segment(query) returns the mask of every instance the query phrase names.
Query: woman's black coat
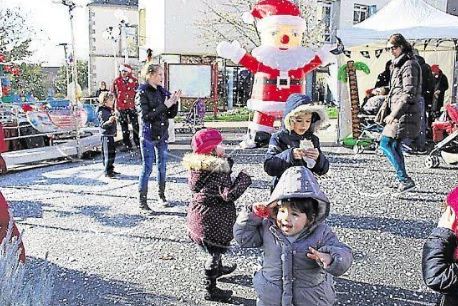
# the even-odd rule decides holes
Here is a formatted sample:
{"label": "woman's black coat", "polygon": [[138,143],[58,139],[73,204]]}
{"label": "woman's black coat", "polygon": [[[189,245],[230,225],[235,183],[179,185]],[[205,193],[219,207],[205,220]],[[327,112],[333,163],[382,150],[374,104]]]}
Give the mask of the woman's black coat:
{"label": "woman's black coat", "polygon": [[142,123],[150,125],[151,134],[151,140],[159,140],[164,137],[168,137],[168,119],[174,118],[177,114],[178,110],[178,102],[169,108],[168,109],[164,103],[167,97],[171,94],[162,87],[157,85],[157,89],[146,83],[140,86],[136,98],[136,105],[140,107]]}

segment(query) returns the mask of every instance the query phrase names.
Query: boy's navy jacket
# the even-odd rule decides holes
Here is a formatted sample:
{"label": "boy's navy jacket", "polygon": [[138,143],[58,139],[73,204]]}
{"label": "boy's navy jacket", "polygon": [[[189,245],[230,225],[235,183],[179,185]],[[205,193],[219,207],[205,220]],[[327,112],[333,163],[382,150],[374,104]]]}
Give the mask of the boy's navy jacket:
{"label": "boy's navy jacket", "polygon": [[146,132],[151,133],[151,135],[143,135],[152,140],[159,140],[168,137],[168,119],[174,118],[177,114],[178,110],[178,102],[168,109],[164,103],[166,98],[170,96],[170,92],[169,92],[161,86],[153,87],[147,83],[145,83],[140,86],[136,96],[136,104],[140,111],[143,125],[149,125],[149,128],[143,130]]}
{"label": "boy's navy jacket", "polygon": [[[329,169],[329,162],[325,155],[321,152],[319,138],[313,134],[318,127],[326,120],[326,114],[321,109],[321,107],[311,104],[310,98],[304,95],[294,94],[289,97],[286,104],[284,123],[282,129],[272,135],[269,144],[264,163],[264,169],[269,176],[274,176],[274,187],[285,170],[293,166],[308,166],[304,160],[295,160],[292,153],[293,149],[300,147],[300,141],[304,139],[310,140],[319,152],[319,156],[314,167],[310,170],[318,175],[322,175],[327,173]],[[303,135],[299,135],[292,130],[289,122],[290,118],[300,111],[306,111],[312,113],[312,123],[308,131]]]}
{"label": "boy's navy jacket", "polygon": [[112,109],[108,107],[104,106],[99,106],[97,110],[98,119],[100,123],[100,132],[102,136],[116,136],[117,130],[117,125],[116,121],[112,123],[108,121],[111,116],[115,114],[114,113]]}

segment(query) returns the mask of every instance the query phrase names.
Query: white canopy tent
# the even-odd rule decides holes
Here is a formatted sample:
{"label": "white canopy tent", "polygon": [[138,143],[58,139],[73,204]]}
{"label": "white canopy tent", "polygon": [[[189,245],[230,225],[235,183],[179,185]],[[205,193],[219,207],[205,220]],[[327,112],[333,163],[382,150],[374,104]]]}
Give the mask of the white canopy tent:
{"label": "white canopy tent", "polygon": [[[378,74],[384,70],[385,64],[393,56],[384,49],[391,34],[400,33],[417,48],[428,64],[438,64],[449,80],[451,90],[455,76],[455,67],[456,59],[455,42],[458,37],[458,17],[447,14],[431,6],[422,0],[392,0],[378,12],[366,20],[352,27],[338,30],[337,35],[343,41],[346,50],[351,51],[351,59],[341,54],[338,61],[339,66],[350,60],[361,61],[367,64],[371,70],[369,76],[358,72],[358,84],[360,100],[364,97],[365,90],[374,86]],[[351,133],[351,112],[347,84],[340,84],[338,90],[341,110],[339,131],[341,139]],[[366,51],[370,58],[364,57],[359,51]],[[383,47],[383,51],[378,57],[374,54],[376,50],[380,51]],[[437,41],[449,40],[442,42],[437,46]]]}

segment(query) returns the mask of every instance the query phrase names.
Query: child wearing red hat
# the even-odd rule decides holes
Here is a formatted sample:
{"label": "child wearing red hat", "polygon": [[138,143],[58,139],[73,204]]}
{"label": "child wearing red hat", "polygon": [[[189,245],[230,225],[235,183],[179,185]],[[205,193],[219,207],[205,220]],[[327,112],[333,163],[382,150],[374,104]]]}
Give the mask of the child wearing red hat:
{"label": "child wearing red hat", "polygon": [[457,237],[458,233],[458,224],[456,216],[458,209],[458,185],[448,195],[446,199],[447,208],[441,217],[438,223],[438,227],[434,229],[423,246],[422,269],[424,282],[430,288],[443,294],[440,301],[437,305],[458,305],[458,248],[457,250],[458,241]]}
{"label": "child wearing red hat", "polygon": [[202,129],[195,134],[192,139],[192,144],[193,153],[186,154],[183,159],[183,166],[191,172],[188,181],[193,194],[192,201],[188,207],[187,224],[188,234],[192,241],[203,248],[203,250],[210,254],[205,264],[205,279],[206,293],[204,297],[206,300],[221,301],[228,301],[231,297],[233,291],[216,288],[216,279],[223,275],[231,273],[236,269],[236,265],[226,266],[222,265],[221,257],[228,249],[233,238],[233,228],[236,218],[236,208],[234,203],[245,191],[251,183],[251,177],[242,170],[233,182],[231,178],[233,160],[225,155],[222,145],[223,139],[219,131],[212,129]]}

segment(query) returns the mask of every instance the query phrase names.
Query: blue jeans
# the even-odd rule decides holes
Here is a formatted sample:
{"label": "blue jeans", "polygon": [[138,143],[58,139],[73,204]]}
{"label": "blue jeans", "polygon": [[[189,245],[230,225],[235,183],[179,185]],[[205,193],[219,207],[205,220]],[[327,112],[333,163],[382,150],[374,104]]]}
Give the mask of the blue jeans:
{"label": "blue jeans", "polygon": [[401,148],[401,141],[387,136],[382,135],[380,141],[380,147],[384,154],[395,169],[398,180],[402,182],[406,181],[409,178],[406,171],[405,167],[405,163],[403,155]]}
{"label": "blue jeans", "polygon": [[160,191],[165,189],[166,173],[166,165],[168,156],[167,149],[168,145],[167,145],[165,137],[159,140],[152,141],[151,132],[149,125],[143,123],[142,128],[141,141],[142,167],[141,172],[139,178],[139,183],[138,188],[140,193],[144,193],[147,194],[148,190],[148,184],[149,178],[152,172],[152,167],[155,162],[157,166],[157,179],[159,186]]}
{"label": "blue jeans", "polygon": [[114,137],[112,136],[101,136],[102,148],[102,160],[104,167],[104,172],[107,176],[107,174],[112,174],[114,170],[114,166],[113,166],[115,159],[116,154]]}

